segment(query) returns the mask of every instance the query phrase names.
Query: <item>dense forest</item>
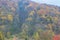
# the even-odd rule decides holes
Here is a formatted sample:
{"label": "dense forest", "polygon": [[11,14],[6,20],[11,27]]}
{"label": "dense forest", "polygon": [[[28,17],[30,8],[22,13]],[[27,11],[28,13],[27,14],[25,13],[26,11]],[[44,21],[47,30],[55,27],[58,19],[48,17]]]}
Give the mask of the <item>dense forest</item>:
{"label": "dense forest", "polygon": [[43,4],[36,3],[30,0],[0,0],[0,40],[54,40],[54,36],[59,35],[60,35],[60,7],[51,5]]}

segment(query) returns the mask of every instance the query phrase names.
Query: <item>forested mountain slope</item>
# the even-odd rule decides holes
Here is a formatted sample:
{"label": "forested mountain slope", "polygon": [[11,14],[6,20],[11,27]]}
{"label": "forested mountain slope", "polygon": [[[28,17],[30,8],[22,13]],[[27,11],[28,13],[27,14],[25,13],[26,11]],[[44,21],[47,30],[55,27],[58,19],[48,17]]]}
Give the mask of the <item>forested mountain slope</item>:
{"label": "forested mountain slope", "polygon": [[[0,0],[0,31],[4,32],[4,34],[7,38],[8,37],[7,33],[11,33],[8,35],[13,35],[17,34],[17,36],[21,37],[19,38],[24,38],[28,36],[28,38],[34,38],[36,40],[41,40],[39,39],[43,40],[44,40],[44,38],[47,40],[49,40],[47,39],[52,40],[52,36],[58,34],[60,34],[60,7],[51,5],[43,4],[36,3],[29,0]],[[42,39],[41,38],[42,36]],[[48,39],[47,38],[48,36]]]}

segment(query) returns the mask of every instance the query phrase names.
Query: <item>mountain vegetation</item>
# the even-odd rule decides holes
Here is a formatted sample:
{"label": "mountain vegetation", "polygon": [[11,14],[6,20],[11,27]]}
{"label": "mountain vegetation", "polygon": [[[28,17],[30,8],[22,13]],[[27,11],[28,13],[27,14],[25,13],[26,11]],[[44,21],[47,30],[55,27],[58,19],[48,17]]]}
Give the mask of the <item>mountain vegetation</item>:
{"label": "mountain vegetation", "polygon": [[22,40],[20,39],[25,40],[53,40],[53,38],[55,35],[59,35],[60,33],[60,7],[51,5],[43,4],[36,3],[30,0],[0,0],[0,40]]}

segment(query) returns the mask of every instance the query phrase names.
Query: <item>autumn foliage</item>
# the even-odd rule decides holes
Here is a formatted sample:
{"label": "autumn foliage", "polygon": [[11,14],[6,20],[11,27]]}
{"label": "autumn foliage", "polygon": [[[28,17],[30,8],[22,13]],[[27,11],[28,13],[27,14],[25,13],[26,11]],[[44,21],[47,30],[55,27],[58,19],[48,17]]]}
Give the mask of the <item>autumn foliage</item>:
{"label": "autumn foliage", "polygon": [[60,35],[55,35],[53,38],[53,40],[60,40]]}

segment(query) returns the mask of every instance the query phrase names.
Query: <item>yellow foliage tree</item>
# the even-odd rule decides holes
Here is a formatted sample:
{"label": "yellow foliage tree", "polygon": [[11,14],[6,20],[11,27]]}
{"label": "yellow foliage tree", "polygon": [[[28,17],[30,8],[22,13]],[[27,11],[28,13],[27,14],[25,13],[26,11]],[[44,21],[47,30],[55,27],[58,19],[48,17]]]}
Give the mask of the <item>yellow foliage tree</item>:
{"label": "yellow foliage tree", "polygon": [[29,15],[32,16],[33,16],[34,12],[35,11],[31,11]]}
{"label": "yellow foliage tree", "polygon": [[2,19],[7,19],[7,17],[5,16],[1,16]]}
{"label": "yellow foliage tree", "polygon": [[4,36],[2,32],[0,30],[0,40],[4,40]]}
{"label": "yellow foliage tree", "polygon": [[32,21],[32,18],[30,17],[25,20]]}
{"label": "yellow foliage tree", "polygon": [[36,32],[33,37],[34,37],[35,40],[40,40],[40,36],[39,36],[38,32]]}
{"label": "yellow foliage tree", "polygon": [[13,21],[13,15],[9,14],[8,16],[8,20]]}

